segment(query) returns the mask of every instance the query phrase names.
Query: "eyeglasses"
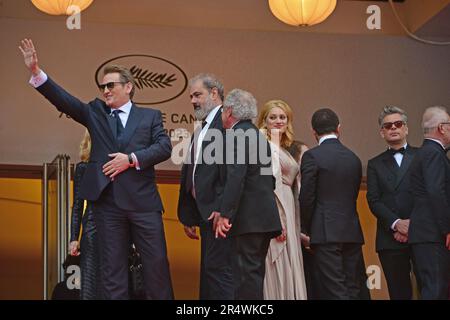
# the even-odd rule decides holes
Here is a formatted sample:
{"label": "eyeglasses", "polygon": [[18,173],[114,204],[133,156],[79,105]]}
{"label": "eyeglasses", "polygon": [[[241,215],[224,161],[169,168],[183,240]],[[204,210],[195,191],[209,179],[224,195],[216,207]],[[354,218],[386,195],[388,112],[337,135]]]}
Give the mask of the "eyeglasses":
{"label": "eyeglasses", "polygon": [[115,84],[124,84],[124,82],[109,82],[105,84],[99,84],[98,87],[101,92],[103,92],[107,87],[110,91],[111,90],[115,87]]}
{"label": "eyeglasses", "polygon": [[443,122],[439,124],[443,125],[447,125],[445,124],[450,125],[450,122]]}
{"label": "eyeglasses", "polygon": [[392,126],[394,126],[399,129],[399,128],[403,127],[404,124],[405,126],[405,122],[401,121],[396,121],[394,122],[387,122],[382,124],[382,128],[385,128],[383,129],[388,130],[392,129]]}

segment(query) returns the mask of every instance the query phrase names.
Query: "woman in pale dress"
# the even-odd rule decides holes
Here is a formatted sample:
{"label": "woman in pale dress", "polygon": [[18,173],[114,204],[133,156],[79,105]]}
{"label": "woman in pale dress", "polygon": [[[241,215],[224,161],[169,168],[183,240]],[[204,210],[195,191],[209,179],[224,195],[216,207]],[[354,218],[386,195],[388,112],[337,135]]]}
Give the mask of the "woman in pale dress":
{"label": "woman in pale dress", "polygon": [[[294,137],[292,125],[292,111],[286,102],[279,100],[271,100],[265,104],[259,116],[258,127],[265,132],[271,146],[273,170],[276,182],[275,194],[283,230],[282,234],[271,241],[266,260],[266,273],[264,281],[264,299],[271,300],[303,300],[307,298],[303,261],[301,246],[302,241],[306,242],[307,238],[300,232],[300,217],[298,200],[299,186],[299,164],[290,154],[288,150],[293,142]],[[303,152],[307,149],[305,145]]]}

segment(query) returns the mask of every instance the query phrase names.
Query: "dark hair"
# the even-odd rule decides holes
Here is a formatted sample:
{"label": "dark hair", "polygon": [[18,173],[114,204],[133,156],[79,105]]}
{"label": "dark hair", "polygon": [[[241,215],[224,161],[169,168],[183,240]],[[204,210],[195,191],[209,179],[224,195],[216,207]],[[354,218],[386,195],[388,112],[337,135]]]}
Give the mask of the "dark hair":
{"label": "dark hair", "polygon": [[339,124],[339,120],[337,114],[332,110],[327,108],[323,108],[318,110],[313,114],[311,122],[313,130],[320,136],[326,134],[336,132]]}
{"label": "dark hair", "polygon": [[134,78],[129,69],[126,68],[122,66],[116,65],[109,65],[104,68],[103,73],[104,75],[112,73],[118,73],[120,76],[120,81],[126,84],[126,83],[130,82],[132,84],[132,88],[130,92],[130,99],[132,99],[134,95],[135,91],[136,85]]}

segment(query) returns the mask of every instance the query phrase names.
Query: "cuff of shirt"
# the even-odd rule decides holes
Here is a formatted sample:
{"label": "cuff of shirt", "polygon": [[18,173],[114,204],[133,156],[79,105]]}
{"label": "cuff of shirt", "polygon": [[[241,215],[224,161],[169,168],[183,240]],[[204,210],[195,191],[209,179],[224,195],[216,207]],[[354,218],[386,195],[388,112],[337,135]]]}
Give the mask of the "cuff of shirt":
{"label": "cuff of shirt", "polygon": [[46,82],[48,78],[47,74],[41,70],[40,70],[39,74],[35,76],[32,76],[29,82],[34,88],[36,88],[40,86]]}
{"label": "cuff of shirt", "polygon": [[139,162],[135,154],[133,153],[131,153],[131,157],[133,158],[133,162],[135,165],[136,170],[139,170],[137,171],[141,170],[139,164]]}
{"label": "cuff of shirt", "polygon": [[397,222],[401,220],[402,219],[399,219],[395,220],[391,226],[391,229],[394,231],[396,231],[395,227]]}

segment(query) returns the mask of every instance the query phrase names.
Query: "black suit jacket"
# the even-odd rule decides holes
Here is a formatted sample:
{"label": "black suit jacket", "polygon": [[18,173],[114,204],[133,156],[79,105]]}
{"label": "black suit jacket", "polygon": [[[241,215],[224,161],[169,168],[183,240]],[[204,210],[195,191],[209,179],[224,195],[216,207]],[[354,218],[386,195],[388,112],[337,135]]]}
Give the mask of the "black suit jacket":
{"label": "black suit jacket", "polygon": [[437,142],[425,138],[422,147],[418,150],[411,166],[411,189],[414,199],[414,207],[410,219],[409,236],[408,243],[425,243],[429,242],[442,243],[445,241],[445,237],[450,231],[450,166],[444,150]]}
{"label": "black suit jacket", "polygon": [[[232,226],[230,230],[230,236],[236,236],[249,233],[269,233],[271,238],[279,235],[282,229],[274,193],[275,183],[271,168],[271,152],[269,143],[256,126],[248,119],[237,123],[226,135],[226,153],[233,152],[235,162],[220,166],[226,176],[226,178],[220,210],[221,215],[230,219]],[[234,133],[234,139],[230,139],[228,134]]]}
{"label": "black suit jacket", "polygon": [[353,152],[341,144],[338,139],[328,139],[321,144],[305,152],[302,158],[301,167],[301,187],[299,199],[303,230],[310,235],[312,244],[340,243],[364,243],[363,236],[356,207],[356,202],[358,195],[361,181],[362,171],[361,161]]}
{"label": "black suit jacket", "polygon": [[[156,186],[154,165],[159,163],[169,158],[171,154],[171,145],[170,140],[164,130],[160,111],[148,108],[140,108],[133,103],[122,139],[122,143],[118,142],[116,135],[116,119],[109,116],[110,110],[102,100],[96,99],[86,104],[71,95],[55,83],[52,79],[48,78],[46,82],[36,89],[43,95],[60,111],[68,115],[88,129],[92,143],[90,159],[81,183],[81,191],[80,196],[84,199],[94,201],[99,199],[102,192],[110,183],[114,183],[114,196],[116,203],[121,209],[133,211],[163,211],[162,203]],[[116,152],[128,154],[134,152],[139,162],[141,171],[131,168],[117,175],[113,182],[102,171],[102,166],[112,159],[107,155]]]}
{"label": "black suit jacket", "polygon": [[410,190],[410,177],[411,173],[410,166],[417,150],[417,148],[407,145],[400,168],[398,166],[392,153],[388,150],[368,161],[367,176],[367,198],[370,209],[377,219],[376,251],[387,249],[399,249],[406,248],[408,244],[400,243],[394,239],[391,227],[394,222],[398,219],[408,219],[411,213],[413,204],[413,199]]}
{"label": "black suit jacket", "polygon": [[[206,221],[213,211],[219,210],[225,177],[223,172],[219,168],[220,163],[205,163],[202,152],[200,152],[199,160],[196,166],[194,177],[196,194],[196,199],[193,198],[191,193],[186,188],[186,183],[188,164],[183,164],[181,172],[180,191],[178,205],[178,217],[181,223],[188,226],[198,226],[202,221]],[[209,146],[218,148],[212,148],[212,156],[217,150],[223,152],[223,144],[215,145],[216,138],[223,139],[223,130],[221,114],[221,108],[216,114],[209,127],[202,142],[202,151],[203,151]]]}

